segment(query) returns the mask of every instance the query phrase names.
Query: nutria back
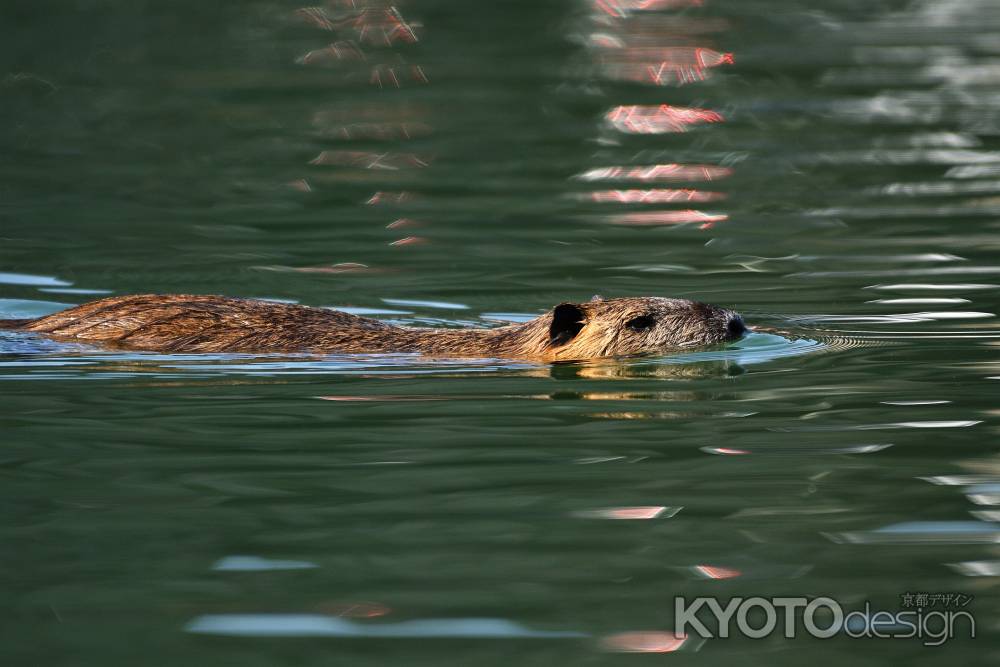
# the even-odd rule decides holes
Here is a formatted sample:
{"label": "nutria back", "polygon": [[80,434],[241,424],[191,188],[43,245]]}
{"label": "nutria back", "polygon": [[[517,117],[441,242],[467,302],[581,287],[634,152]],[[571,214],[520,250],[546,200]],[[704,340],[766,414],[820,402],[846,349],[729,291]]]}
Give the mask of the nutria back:
{"label": "nutria back", "polygon": [[417,353],[436,356],[529,358],[551,360],[573,360],[638,355],[717,344],[739,338],[746,330],[739,315],[723,308],[692,301],[654,297],[596,299],[583,303],[564,303],[526,323],[495,328],[440,329],[401,327],[335,310],[220,296],[176,295],[132,295],[98,300],[33,320],[0,321],[0,327],[45,334],[54,338],[97,343],[122,348],[163,352],[330,353]]}

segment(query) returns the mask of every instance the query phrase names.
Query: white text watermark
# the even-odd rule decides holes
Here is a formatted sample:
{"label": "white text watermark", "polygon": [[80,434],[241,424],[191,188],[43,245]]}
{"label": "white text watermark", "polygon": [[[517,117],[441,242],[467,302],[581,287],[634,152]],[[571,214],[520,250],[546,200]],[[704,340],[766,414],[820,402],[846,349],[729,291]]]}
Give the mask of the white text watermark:
{"label": "white text watermark", "polygon": [[787,638],[806,636],[823,639],[839,636],[854,638],[895,639],[917,638],[927,646],[939,646],[958,636],[976,638],[975,618],[965,609],[927,609],[920,607],[892,611],[874,608],[870,602],[865,602],[862,609],[846,611],[840,603],[830,597],[733,597],[726,600],[713,597],[675,598],[674,616],[675,622],[674,633],[678,636],[698,636],[704,638],[725,638],[736,636],[759,639],[781,632]]}

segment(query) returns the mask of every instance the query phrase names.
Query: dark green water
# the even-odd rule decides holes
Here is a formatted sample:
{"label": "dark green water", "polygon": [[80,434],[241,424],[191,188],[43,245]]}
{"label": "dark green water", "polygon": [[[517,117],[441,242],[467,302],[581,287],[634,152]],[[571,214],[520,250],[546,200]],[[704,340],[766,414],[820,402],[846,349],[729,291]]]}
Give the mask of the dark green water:
{"label": "dark green water", "polygon": [[[562,301],[626,295],[681,295],[739,309],[758,331],[728,348],[674,357],[561,366],[399,357],[255,358],[110,353],[11,334],[0,335],[3,663],[12,665],[643,664],[996,664],[1000,565],[998,421],[1000,251],[1000,10],[990,2],[662,2],[660,11],[616,11],[614,2],[470,3],[412,0],[394,16],[372,4],[363,12],[296,13],[296,2],[5,2],[0,17],[0,317],[34,316],[107,294],[187,292],[282,299],[367,312],[401,323],[457,326],[529,318]],[[963,627],[943,648],[925,648],[919,639],[783,638],[686,640],[673,655],[639,657],[622,649],[675,648],[663,634],[673,631],[675,596],[831,596],[846,608],[900,609],[904,594],[960,594],[977,621],[975,641]]]}

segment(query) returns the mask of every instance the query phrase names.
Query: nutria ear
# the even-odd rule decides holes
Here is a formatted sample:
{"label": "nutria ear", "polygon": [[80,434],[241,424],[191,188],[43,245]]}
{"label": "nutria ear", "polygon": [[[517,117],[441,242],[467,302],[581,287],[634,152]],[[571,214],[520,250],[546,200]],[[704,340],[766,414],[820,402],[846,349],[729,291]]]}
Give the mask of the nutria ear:
{"label": "nutria ear", "polygon": [[580,332],[586,323],[586,314],[580,305],[569,303],[563,303],[554,308],[549,332],[550,338],[550,346],[558,346],[569,342]]}

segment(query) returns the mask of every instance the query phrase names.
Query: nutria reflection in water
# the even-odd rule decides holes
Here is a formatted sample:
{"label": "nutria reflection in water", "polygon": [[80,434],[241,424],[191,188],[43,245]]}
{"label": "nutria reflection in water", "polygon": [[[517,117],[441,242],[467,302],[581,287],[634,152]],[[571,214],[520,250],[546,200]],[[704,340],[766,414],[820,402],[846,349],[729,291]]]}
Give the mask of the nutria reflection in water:
{"label": "nutria reflection in water", "polygon": [[712,345],[739,339],[747,330],[740,315],[713,305],[681,299],[650,297],[604,299],[597,297],[588,302],[560,304],[547,313],[525,323],[493,328],[437,329],[393,326],[382,321],[327,309],[218,296],[166,295],[132,295],[98,300],[40,318],[27,320],[0,320],[0,328],[40,333],[61,339],[102,344],[136,350],[184,353],[292,353],[418,353],[431,356],[520,358],[550,361],[567,361],[640,355]]}

